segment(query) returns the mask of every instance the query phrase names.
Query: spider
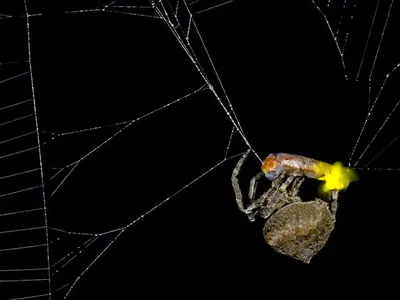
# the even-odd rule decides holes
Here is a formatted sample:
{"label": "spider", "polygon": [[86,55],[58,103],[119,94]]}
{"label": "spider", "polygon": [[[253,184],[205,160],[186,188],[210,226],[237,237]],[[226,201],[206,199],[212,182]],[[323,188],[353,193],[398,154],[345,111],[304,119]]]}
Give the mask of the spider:
{"label": "spider", "polygon": [[[338,203],[338,190],[331,191],[327,200],[317,199],[305,202],[298,196],[300,188],[306,177],[316,178],[315,174],[310,173],[310,165],[318,161],[295,155],[286,155],[284,159],[277,164],[276,155],[269,155],[263,162],[262,171],[258,173],[251,179],[248,194],[250,204],[245,207],[241,190],[238,182],[238,178],[241,168],[251,149],[249,149],[239,160],[233,171],[231,179],[234,192],[239,210],[246,214],[250,221],[255,222],[257,215],[266,220],[263,230],[265,241],[277,252],[308,264],[311,260],[324,246],[329,238],[331,232],[334,228]],[[271,187],[264,192],[259,198],[255,199],[257,184],[263,176],[271,180]],[[310,163],[310,164],[302,164],[301,159]],[[292,168],[286,167],[292,164]]]}

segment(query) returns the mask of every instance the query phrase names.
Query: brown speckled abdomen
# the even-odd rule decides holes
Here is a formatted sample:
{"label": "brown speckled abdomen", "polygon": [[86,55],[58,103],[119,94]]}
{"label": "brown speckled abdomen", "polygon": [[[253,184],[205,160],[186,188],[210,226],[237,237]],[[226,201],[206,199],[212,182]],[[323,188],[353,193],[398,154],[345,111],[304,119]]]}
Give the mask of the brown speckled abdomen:
{"label": "brown speckled abdomen", "polygon": [[334,227],[334,222],[327,203],[317,198],[316,200],[307,202],[298,202],[287,205],[279,210],[267,220],[263,230],[264,237],[266,241],[273,249],[279,253],[289,256],[307,263],[311,261],[312,257],[318,253],[324,246],[328,240],[331,232]]}

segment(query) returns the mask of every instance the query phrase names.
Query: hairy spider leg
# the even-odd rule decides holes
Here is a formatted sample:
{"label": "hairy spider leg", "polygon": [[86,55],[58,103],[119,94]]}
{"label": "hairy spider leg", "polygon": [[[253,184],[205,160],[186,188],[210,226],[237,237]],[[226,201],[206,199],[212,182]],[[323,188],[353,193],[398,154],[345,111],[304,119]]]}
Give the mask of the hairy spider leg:
{"label": "hairy spider leg", "polygon": [[339,191],[337,190],[333,190],[331,194],[331,201],[330,205],[331,209],[331,212],[334,220],[336,220],[336,214],[338,206],[338,197]]}
{"label": "hairy spider leg", "polygon": [[281,191],[282,186],[288,186],[294,179],[298,185],[303,180],[295,178],[289,178],[282,182],[285,178],[285,174],[281,173],[277,178],[272,181],[271,188],[262,194],[259,199],[253,200],[252,205],[248,209],[250,213],[249,218],[256,216],[259,213],[262,218],[267,218],[277,210],[287,204],[295,202],[301,200],[296,197],[291,197],[284,187]]}
{"label": "hairy spider leg", "polygon": [[243,212],[247,214],[247,212],[243,204],[243,196],[240,189],[237,177],[239,173],[244,161],[247,157],[251,150],[252,149],[248,149],[245,154],[241,157],[236,166],[233,172],[231,177],[232,185],[234,190],[236,202],[238,206],[239,209]]}
{"label": "hairy spider leg", "polygon": [[256,193],[257,185],[259,181],[264,175],[264,173],[263,172],[259,172],[251,179],[250,184],[249,190],[249,194],[248,196],[251,202],[253,202],[255,198]]}
{"label": "hairy spider leg", "polygon": [[304,177],[296,177],[292,185],[292,188],[290,192],[290,196],[295,197],[297,197],[298,194],[301,186],[303,183],[305,179]]}
{"label": "hairy spider leg", "polygon": [[279,187],[279,191],[282,192],[286,192],[288,186],[292,183],[295,178],[295,176],[294,175],[290,175],[283,184]]}

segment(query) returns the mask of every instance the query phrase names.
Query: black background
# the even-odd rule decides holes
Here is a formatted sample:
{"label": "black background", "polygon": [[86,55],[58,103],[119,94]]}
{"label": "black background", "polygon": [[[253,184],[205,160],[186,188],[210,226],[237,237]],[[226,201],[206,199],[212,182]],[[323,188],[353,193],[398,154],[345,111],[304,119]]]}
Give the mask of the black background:
{"label": "black background", "polygon": [[[56,172],[50,168],[65,166],[83,157],[122,127],[113,126],[93,131],[62,136],[56,134],[134,119],[201,87],[205,83],[163,20],[102,12],[63,14],[67,10],[100,7],[96,1],[59,3],[40,1],[27,1],[32,13],[44,14],[31,19],[32,64],[42,142],[49,226],[77,232],[102,232],[128,224],[205,172],[223,159],[233,125],[211,91],[202,91],[136,122],[98,150],[84,158],[56,193],[50,196],[63,178],[49,179]],[[373,289],[388,291],[397,267],[397,173],[359,170],[360,180],[340,195],[336,227],[324,249],[307,265],[275,253],[264,241],[262,234],[263,220],[252,224],[237,209],[230,181],[230,176],[238,157],[226,161],[126,230],[76,284],[69,299],[128,299],[161,295],[193,297],[197,294],[227,297],[241,293],[248,298],[263,297],[339,292],[347,295],[346,287],[358,294]],[[354,13],[354,24],[343,23],[340,32],[350,32],[344,56],[346,68],[344,72],[340,56],[325,20],[311,1],[236,1],[218,8],[195,15],[194,19],[247,138],[254,149],[262,158],[273,152],[296,153],[329,162],[341,161],[346,165],[366,115],[368,102],[368,79],[381,31],[372,34],[359,80],[355,80],[376,4],[358,4],[357,9],[348,6],[344,13]],[[385,76],[398,62],[395,28],[399,9],[394,6],[372,78],[372,100],[376,95]],[[56,292],[57,288],[77,277],[116,235],[102,237],[52,278],[54,298],[61,299],[68,287]],[[375,114],[355,155],[359,156],[398,100],[395,72],[383,93]],[[52,262],[56,261],[86,240],[81,237],[50,230]],[[13,18],[0,24],[15,29],[14,44],[5,44],[26,54],[26,33],[22,7],[7,8]],[[398,114],[394,114],[359,166],[364,165],[398,135]],[[201,64],[225,105],[226,99],[193,27],[191,43]],[[369,166],[399,168],[395,143]],[[245,195],[251,176],[259,171],[259,164],[253,155],[240,178]],[[235,132],[228,157],[247,150],[243,139]],[[334,33],[341,16],[340,4],[327,11]],[[376,24],[382,29],[390,0],[382,6]],[[311,182],[304,192],[304,197],[312,197],[316,187]],[[200,1],[193,11],[212,6],[212,1]],[[121,0],[121,5],[136,3]]]}

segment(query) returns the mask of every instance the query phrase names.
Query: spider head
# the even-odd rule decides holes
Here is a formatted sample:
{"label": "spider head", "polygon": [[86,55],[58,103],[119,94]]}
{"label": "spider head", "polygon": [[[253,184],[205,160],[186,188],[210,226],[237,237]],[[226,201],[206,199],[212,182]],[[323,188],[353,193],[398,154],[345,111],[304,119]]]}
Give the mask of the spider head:
{"label": "spider head", "polygon": [[279,164],[276,159],[277,157],[277,155],[273,153],[271,154],[269,154],[264,160],[261,167],[262,172],[264,173],[267,178],[271,180],[275,179],[278,175],[278,170]]}

